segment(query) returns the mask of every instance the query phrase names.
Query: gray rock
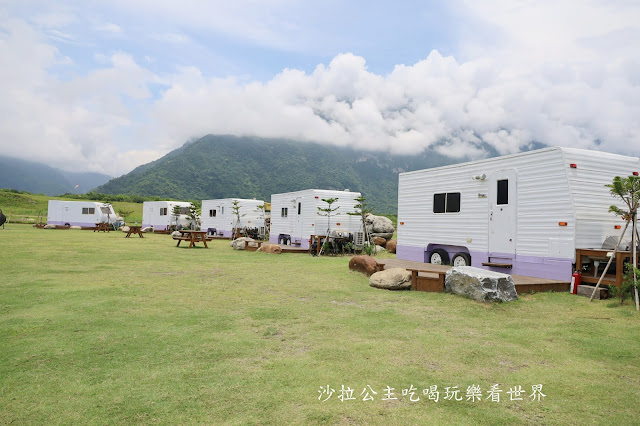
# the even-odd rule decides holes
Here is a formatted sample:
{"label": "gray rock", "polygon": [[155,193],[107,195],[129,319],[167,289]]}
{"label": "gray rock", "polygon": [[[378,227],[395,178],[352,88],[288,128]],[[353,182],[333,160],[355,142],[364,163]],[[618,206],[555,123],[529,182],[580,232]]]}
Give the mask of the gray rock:
{"label": "gray rock", "polygon": [[70,229],[80,230],[82,229],[81,226],[70,226]]}
{"label": "gray rock", "polygon": [[130,227],[128,226],[124,226],[122,227],[121,228],[122,232],[128,233],[130,231]]}
{"label": "gray rock", "polygon": [[56,225],[52,224],[49,224],[45,225],[43,229],[56,229]]}
{"label": "gray rock", "polygon": [[393,290],[403,290],[411,288],[411,273],[402,268],[393,268],[374,273],[370,277],[370,286],[378,288]]}
{"label": "gray rock", "polygon": [[254,242],[255,242],[255,240],[251,238],[247,237],[240,237],[242,238],[237,238],[237,239],[230,242],[230,246],[235,250],[245,250],[245,241]]}
{"label": "gray rock", "polygon": [[146,233],[152,233],[154,232],[154,228],[150,226],[149,227],[145,227],[141,229],[141,232]]}
{"label": "gray rock", "polygon": [[393,233],[372,233],[370,234],[371,238],[382,238],[386,240],[388,240],[392,239],[393,235]]}
{"label": "gray rock", "polygon": [[375,245],[375,254],[377,254],[381,253],[386,252],[386,249],[384,247],[377,245]]}
{"label": "gray rock", "polygon": [[171,234],[172,237],[181,237],[182,235],[182,233],[178,231],[173,231]]}
{"label": "gray rock", "polygon": [[376,216],[373,221],[372,226],[373,233],[388,233],[392,234],[395,232],[395,228],[393,226],[392,222],[389,218],[381,216]]}
{"label": "gray rock", "polygon": [[447,271],[445,278],[445,291],[464,296],[475,300],[491,302],[500,301],[500,302],[517,300],[518,298],[513,280],[510,275],[495,272],[469,266],[463,266],[459,267],[455,267]]}

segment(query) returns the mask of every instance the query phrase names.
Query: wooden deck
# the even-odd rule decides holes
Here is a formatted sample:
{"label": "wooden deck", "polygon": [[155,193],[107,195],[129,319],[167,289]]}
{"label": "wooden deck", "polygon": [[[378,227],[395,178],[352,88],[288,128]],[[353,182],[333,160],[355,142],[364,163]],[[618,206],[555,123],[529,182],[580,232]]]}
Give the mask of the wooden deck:
{"label": "wooden deck", "polygon": [[[417,280],[418,290],[438,292],[443,291],[442,284],[438,281],[443,272],[446,272],[452,266],[444,265],[436,265],[425,263],[393,259],[376,259],[379,265],[384,265],[384,269],[400,267],[408,270],[413,269],[424,269],[430,272],[419,272]],[[532,292],[559,291],[558,292],[568,291],[570,286],[569,282],[560,281],[541,278],[530,277],[515,275],[511,275],[513,279],[518,294],[524,294]]]}

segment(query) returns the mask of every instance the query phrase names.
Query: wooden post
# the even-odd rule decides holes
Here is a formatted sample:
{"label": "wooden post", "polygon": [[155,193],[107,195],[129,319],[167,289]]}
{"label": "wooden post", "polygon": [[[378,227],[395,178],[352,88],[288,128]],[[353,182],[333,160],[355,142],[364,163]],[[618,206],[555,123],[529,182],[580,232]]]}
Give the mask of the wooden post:
{"label": "wooden post", "polygon": [[637,253],[636,248],[638,240],[637,237],[637,212],[634,212],[632,218],[633,223],[632,232],[632,263],[634,267],[633,274],[633,279],[635,296],[636,308],[637,311],[640,311],[640,303],[637,286],[636,288],[635,284],[637,284],[637,279],[635,269],[638,265],[637,264]]}

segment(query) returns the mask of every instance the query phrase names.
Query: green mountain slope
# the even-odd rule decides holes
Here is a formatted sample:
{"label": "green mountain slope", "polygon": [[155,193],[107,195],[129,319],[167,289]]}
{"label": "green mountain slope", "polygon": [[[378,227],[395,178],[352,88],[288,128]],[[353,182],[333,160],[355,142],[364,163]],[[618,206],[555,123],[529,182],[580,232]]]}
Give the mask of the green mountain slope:
{"label": "green mountain slope", "polygon": [[309,143],[294,142],[286,140],[243,137],[224,135],[210,135],[189,143],[153,162],[139,167],[128,174],[114,179],[94,190],[100,193],[167,197],[179,199],[208,199],[234,197],[263,199],[269,202],[271,194],[314,188],[360,191],[379,213],[395,213],[397,209],[397,185],[399,172],[420,169],[454,163],[452,159],[433,152],[425,152],[417,156],[393,156],[386,153],[367,152]]}
{"label": "green mountain slope", "polygon": [[49,195],[55,195],[73,191],[77,183],[81,192],[87,192],[92,188],[108,181],[112,177],[96,173],[89,173],[67,172],[39,163],[4,156],[0,156],[0,188],[7,188],[36,193],[41,193]]}

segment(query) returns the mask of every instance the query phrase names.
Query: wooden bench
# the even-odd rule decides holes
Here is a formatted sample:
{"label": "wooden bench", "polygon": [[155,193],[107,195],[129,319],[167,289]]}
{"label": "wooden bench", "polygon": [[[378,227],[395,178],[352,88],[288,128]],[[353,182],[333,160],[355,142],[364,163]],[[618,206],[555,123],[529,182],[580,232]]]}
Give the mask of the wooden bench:
{"label": "wooden bench", "polygon": [[[412,273],[411,274],[411,289],[415,291],[438,292],[444,292],[445,286],[445,280],[446,272],[452,267],[445,265],[424,264],[424,266],[416,267],[409,267],[403,268]],[[378,270],[382,271],[385,267],[385,263],[378,263]]]}
{"label": "wooden bench", "polygon": [[[249,241],[245,240],[245,244],[244,247],[246,251],[253,252],[258,250],[261,246],[263,242],[261,241]],[[251,244],[258,244],[255,246],[249,244]]]}

